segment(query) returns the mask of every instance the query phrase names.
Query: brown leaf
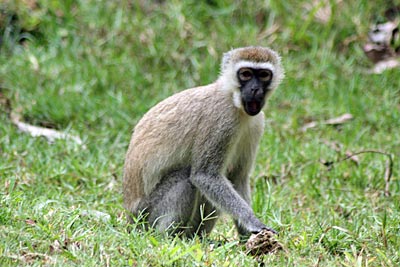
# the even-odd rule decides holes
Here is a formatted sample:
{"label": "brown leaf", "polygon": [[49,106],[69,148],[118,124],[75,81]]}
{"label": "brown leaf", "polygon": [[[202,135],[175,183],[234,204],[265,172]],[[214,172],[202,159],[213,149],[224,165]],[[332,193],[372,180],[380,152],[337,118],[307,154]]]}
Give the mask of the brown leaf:
{"label": "brown leaf", "polygon": [[394,31],[399,28],[398,27],[398,22],[396,21],[389,21],[389,22],[377,24],[373,26],[370,30],[368,34],[369,41],[375,44],[382,45],[390,46],[391,41],[393,37],[393,31]]}
{"label": "brown leaf", "polygon": [[311,128],[313,128],[317,127],[318,123],[314,121],[309,123],[308,123],[304,125],[303,126],[301,129],[302,132],[304,132]]}
{"label": "brown leaf", "polygon": [[324,123],[328,125],[338,125],[346,123],[348,121],[353,119],[353,116],[351,114],[347,113],[338,117],[327,120]]}
{"label": "brown leaf", "polygon": [[399,20],[395,19],[395,20],[390,21],[373,25],[368,33],[368,43],[364,44],[363,49],[365,54],[374,64],[373,68],[368,72],[370,73],[379,74],[388,69],[396,68],[400,66],[400,45],[399,24]]}
{"label": "brown leaf", "polygon": [[2,109],[7,113],[5,114],[10,115],[11,109],[11,102],[9,98],[7,98],[3,92],[4,88],[1,88],[0,86],[0,110]]}
{"label": "brown leaf", "polygon": [[56,130],[43,127],[35,126],[21,121],[21,114],[20,116],[21,111],[17,110],[13,110],[11,104],[10,100],[5,96],[3,92],[2,92],[4,88],[0,88],[0,108],[3,108],[9,117],[11,121],[21,132],[28,133],[33,137],[37,137],[41,136],[46,138],[49,142],[53,142],[57,139],[68,139],[72,140],[81,146],[84,142],[77,136],[62,132]]}
{"label": "brown leaf", "polygon": [[314,0],[310,2],[305,4],[304,6],[307,11],[314,13],[314,18],[319,22],[323,24],[327,24],[330,20],[332,15],[332,5],[338,5],[343,1],[341,0],[332,1],[326,0]]}
{"label": "brown leaf", "polygon": [[42,136],[46,138],[49,142],[53,142],[57,139],[69,139],[75,141],[77,144],[82,145],[83,143],[81,139],[77,136],[72,135],[67,133],[65,133],[52,129],[41,127],[36,126],[16,120],[17,121],[13,121],[13,122],[21,132],[29,133],[31,136],[36,137]]}
{"label": "brown leaf", "polygon": [[51,244],[49,248],[51,253],[56,253],[61,251],[62,249],[60,242],[57,240],[55,240],[52,245]]}
{"label": "brown leaf", "polygon": [[338,142],[333,141],[323,140],[322,142],[326,145],[332,149],[337,152],[341,152],[343,145]]}
{"label": "brown leaf", "polygon": [[[322,122],[322,124],[331,125],[338,125],[343,124],[353,119],[353,116],[351,114],[347,113],[338,117],[329,119],[325,121]],[[314,121],[313,121],[304,125],[300,130],[304,132],[311,128],[314,128],[318,126],[318,122]]]}
{"label": "brown leaf", "polygon": [[36,225],[36,221],[31,219],[27,219],[26,221],[25,219],[25,223],[29,225]]}
{"label": "brown leaf", "polygon": [[353,153],[349,151],[346,151],[345,155],[353,162],[358,166],[360,162],[360,160],[358,156],[357,155],[353,155]]}
{"label": "brown leaf", "polygon": [[400,59],[394,58],[389,58],[389,59],[377,62],[373,67],[373,68],[368,71],[369,73],[376,74],[380,74],[384,72],[385,70],[392,69],[398,67],[400,67]]}
{"label": "brown leaf", "polygon": [[6,179],[4,187],[7,192],[8,192],[9,186],[10,186],[10,182],[11,181],[7,180]]}
{"label": "brown leaf", "polygon": [[39,253],[23,252],[21,257],[18,259],[26,263],[31,264],[40,261],[42,261],[42,263],[52,263],[52,259],[48,256],[44,254]]}

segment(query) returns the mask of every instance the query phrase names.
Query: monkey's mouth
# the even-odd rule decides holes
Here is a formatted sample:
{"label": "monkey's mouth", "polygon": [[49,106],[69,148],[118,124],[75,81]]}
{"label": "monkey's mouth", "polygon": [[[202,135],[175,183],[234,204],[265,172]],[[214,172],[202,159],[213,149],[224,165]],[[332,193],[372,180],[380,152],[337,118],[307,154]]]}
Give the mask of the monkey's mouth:
{"label": "monkey's mouth", "polygon": [[258,101],[254,99],[249,101],[244,101],[244,108],[247,114],[251,116],[257,115],[261,110],[262,108],[262,102]]}

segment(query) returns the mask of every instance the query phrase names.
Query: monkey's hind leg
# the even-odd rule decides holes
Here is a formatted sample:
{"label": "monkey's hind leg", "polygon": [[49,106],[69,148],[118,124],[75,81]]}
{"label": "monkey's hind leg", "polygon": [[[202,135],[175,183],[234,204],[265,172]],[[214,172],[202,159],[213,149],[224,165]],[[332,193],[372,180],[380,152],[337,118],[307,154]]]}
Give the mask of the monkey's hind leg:
{"label": "monkey's hind leg", "polygon": [[194,207],[196,206],[196,189],[189,180],[190,170],[189,168],[171,172],[164,177],[152,192],[139,203],[138,212],[146,213],[145,218],[148,224],[160,231],[167,231],[174,234],[188,232],[187,227],[190,227],[190,222]]}

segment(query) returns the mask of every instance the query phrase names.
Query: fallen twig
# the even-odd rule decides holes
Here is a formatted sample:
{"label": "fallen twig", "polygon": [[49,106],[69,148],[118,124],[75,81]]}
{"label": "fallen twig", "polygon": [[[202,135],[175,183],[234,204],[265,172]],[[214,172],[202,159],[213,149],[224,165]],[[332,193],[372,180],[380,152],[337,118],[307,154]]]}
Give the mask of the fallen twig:
{"label": "fallen twig", "polygon": [[358,152],[352,153],[343,158],[336,161],[323,162],[323,164],[329,168],[333,167],[334,164],[342,162],[352,158],[355,156],[362,154],[369,153],[374,153],[384,155],[388,158],[386,162],[385,171],[384,177],[385,183],[384,195],[388,197],[389,195],[390,197],[390,189],[389,191],[390,181],[392,176],[393,170],[393,159],[391,154],[386,152],[370,149],[372,150],[363,150]]}
{"label": "fallen twig", "polygon": [[[322,140],[323,143],[338,153],[342,153],[343,147],[343,145],[338,142],[334,141]],[[351,152],[346,150],[345,153],[346,156],[349,156],[352,155],[351,158],[349,159],[352,160],[358,167],[359,163],[359,158],[355,155],[354,154],[353,156]]]}

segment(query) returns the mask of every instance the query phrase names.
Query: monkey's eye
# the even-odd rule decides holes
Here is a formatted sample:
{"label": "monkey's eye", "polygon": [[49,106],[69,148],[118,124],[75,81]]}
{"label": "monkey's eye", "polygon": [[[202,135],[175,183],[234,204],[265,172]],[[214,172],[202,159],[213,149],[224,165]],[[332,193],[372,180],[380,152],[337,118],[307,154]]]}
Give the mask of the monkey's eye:
{"label": "monkey's eye", "polygon": [[253,73],[250,69],[244,68],[243,68],[239,70],[239,76],[240,80],[244,81],[248,81],[249,80],[253,77]]}
{"label": "monkey's eye", "polygon": [[260,70],[258,74],[259,79],[262,81],[270,81],[272,78],[272,72],[269,70]]}

